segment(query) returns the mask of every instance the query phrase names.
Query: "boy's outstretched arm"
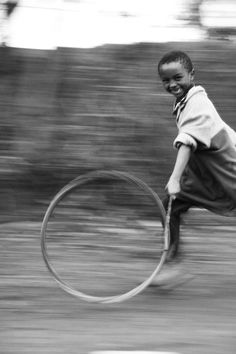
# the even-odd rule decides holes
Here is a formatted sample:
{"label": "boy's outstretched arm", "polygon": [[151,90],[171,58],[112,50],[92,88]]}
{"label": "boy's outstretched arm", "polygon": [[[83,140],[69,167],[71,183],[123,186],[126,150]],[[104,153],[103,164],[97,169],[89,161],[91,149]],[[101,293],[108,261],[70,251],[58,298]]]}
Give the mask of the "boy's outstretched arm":
{"label": "boy's outstretched arm", "polygon": [[186,166],[189,160],[191,153],[191,147],[183,144],[181,144],[178,150],[177,156],[174,168],[170,178],[166,186],[169,195],[175,196],[176,194],[180,192],[181,188],[180,187],[180,180]]}

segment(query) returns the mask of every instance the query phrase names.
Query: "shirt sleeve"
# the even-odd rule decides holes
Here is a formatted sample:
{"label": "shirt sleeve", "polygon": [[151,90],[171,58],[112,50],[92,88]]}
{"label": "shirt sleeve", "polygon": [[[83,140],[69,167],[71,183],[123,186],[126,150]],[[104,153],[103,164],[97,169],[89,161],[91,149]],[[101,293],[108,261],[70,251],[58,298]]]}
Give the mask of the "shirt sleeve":
{"label": "shirt sleeve", "polygon": [[211,119],[209,115],[205,113],[198,112],[197,114],[186,115],[186,118],[181,121],[179,125],[179,133],[175,140],[173,144],[175,148],[179,148],[180,145],[183,144],[190,146],[194,152],[197,148],[202,149],[206,149],[210,147],[211,141]]}

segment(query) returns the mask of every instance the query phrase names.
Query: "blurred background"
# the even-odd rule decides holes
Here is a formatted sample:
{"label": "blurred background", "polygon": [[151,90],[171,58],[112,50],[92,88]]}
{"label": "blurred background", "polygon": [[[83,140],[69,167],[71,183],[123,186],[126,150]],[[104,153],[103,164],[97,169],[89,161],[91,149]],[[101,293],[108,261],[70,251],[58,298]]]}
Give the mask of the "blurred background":
{"label": "blurred background", "polygon": [[1,108],[0,121],[0,199],[5,202],[0,204],[0,219],[41,217],[50,198],[62,185],[79,174],[95,169],[117,169],[127,171],[145,180],[161,195],[175,156],[172,145],[176,132],[171,113],[173,100],[164,92],[156,71],[157,62],[166,51],[174,49],[184,50],[190,55],[196,68],[196,81],[204,86],[224,119],[236,129],[235,114],[236,105],[235,94],[235,64],[236,4],[234,0],[167,0],[163,2],[151,0],[110,1],[106,0],[1,0],[0,15],[0,77],[0,104]]}
{"label": "blurred background", "polygon": [[[137,350],[184,354],[234,354],[236,346],[235,274],[236,268],[235,220],[198,210],[187,215],[181,230],[184,269],[195,274],[193,280],[172,289],[147,289],[141,294],[124,303],[108,306],[84,303],[63,292],[52,279],[44,264],[40,247],[40,230],[43,216],[51,199],[64,184],[83,173],[97,169],[122,170],[142,179],[163,198],[165,185],[175,160],[175,153],[172,144],[177,132],[172,113],[173,98],[165,92],[157,74],[157,63],[165,52],[175,49],[186,51],[193,60],[196,73],[196,83],[204,86],[223,119],[236,130],[236,69],[236,0],[0,0],[0,252],[0,309],[1,313],[0,354],[26,353],[89,354],[99,350]],[[106,215],[93,204],[76,219],[72,213],[78,210],[74,195],[67,211],[59,211],[60,229],[54,220],[51,230],[55,243],[55,254],[62,270],[71,274],[70,268],[85,277],[84,284],[99,288],[102,284],[97,276],[109,275],[117,292],[122,284],[115,280],[112,271],[120,265],[125,272],[125,286],[138,278],[151,262],[151,270],[156,264],[153,252],[156,239],[157,220],[151,214],[148,223],[146,213],[138,198],[134,203],[134,193],[129,195],[108,184],[103,188],[93,187],[91,199],[84,198],[84,205],[100,193],[105,204],[110,197]],[[111,237],[98,247],[94,245],[110,232],[121,244],[117,261],[111,252]],[[95,280],[89,276],[90,265],[94,265],[97,256],[98,265],[93,273]],[[124,266],[124,255],[131,261],[128,274]],[[75,246],[75,239],[78,234],[78,222],[80,226],[79,243]],[[75,223],[74,228],[67,227],[68,220]],[[112,200],[110,190],[118,192]],[[131,217],[138,222],[131,225]],[[88,262],[88,254],[95,258]],[[79,263],[73,259],[79,255]]]}

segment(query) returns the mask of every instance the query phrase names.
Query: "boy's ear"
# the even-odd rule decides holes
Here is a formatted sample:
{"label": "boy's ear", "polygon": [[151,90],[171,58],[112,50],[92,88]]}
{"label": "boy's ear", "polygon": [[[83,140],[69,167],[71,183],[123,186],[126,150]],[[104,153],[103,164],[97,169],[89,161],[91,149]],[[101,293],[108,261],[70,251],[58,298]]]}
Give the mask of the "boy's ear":
{"label": "boy's ear", "polygon": [[191,75],[192,79],[194,79],[195,74],[195,70],[193,69],[192,68]]}

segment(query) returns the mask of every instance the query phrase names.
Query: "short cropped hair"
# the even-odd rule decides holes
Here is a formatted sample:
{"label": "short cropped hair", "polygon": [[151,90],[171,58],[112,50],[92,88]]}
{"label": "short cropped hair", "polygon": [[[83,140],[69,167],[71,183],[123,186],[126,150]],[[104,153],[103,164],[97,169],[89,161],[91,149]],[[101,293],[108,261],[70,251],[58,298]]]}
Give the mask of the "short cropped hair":
{"label": "short cropped hair", "polygon": [[188,72],[191,72],[193,69],[193,64],[190,58],[185,52],[179,51],[172,51],[170,52],[169,52],[162,57],[158,64],[158,72],[160,72],[160,69],[162,65],[167,64],[171,62],[180,62],[185,68]]}

